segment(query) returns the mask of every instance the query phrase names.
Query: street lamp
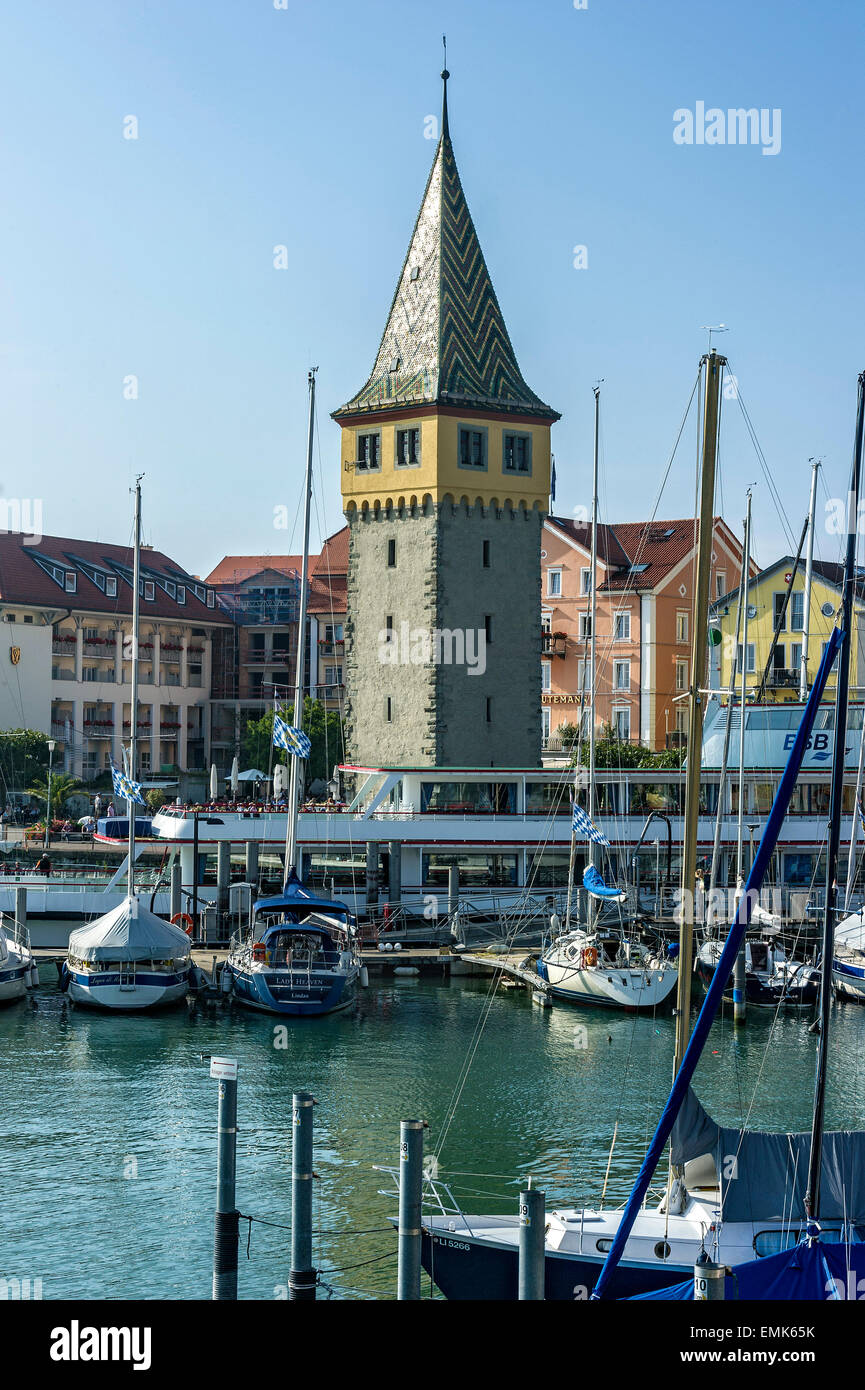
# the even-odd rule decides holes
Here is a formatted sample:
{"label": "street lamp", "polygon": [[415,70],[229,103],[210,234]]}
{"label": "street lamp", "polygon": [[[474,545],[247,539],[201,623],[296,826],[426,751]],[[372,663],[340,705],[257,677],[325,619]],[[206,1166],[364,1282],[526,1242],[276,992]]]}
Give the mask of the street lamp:
{"label": "street lamp", "polygon": [[48,740],[48,746],[49,756],[47,808],[46,823],[44,841],[44,848],[47,850],[50,846],[51,801],[51,791],[52,775],[53,755],[55,747],[55,740]]}

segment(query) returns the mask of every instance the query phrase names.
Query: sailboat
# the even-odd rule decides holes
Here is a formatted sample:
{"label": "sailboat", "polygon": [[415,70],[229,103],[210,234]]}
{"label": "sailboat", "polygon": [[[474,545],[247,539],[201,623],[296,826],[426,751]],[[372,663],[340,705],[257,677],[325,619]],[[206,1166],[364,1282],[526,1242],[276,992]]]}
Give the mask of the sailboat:
{"label": "sailboat", "polygon": [[343,903],[317,897],[303,884],[298,873],[297,823],[300,791],[300,765],[310,749],[302,728],[304,652],[315,408],[315,368],[308,374],[309,414],[304,515],[304,534],[298,626],[299,637],[294,698],[294,728],[274,714],[274,743],[291,753],[289,800],[286,829],[285,866],[282,892],[254,902],[249,927],[233,937],[224,970],[225,987],[244,1006],[282,1015],[315,1016],[345,1008],[352,1003],[363,974],[355,919]]}
{"label": "sailboat", "polygon": [[865,827],[862,807],[863,777],[865,770],[865,738],[861,738],[855,792],[851,839],[849,849],[847,878],[844,903],[844,917],[836,926],[833,968],[833,986],[838,997],[865,1003],[865,905],[857,911],[851,911],[852,900],[857,870],[857,847],[859,822]]}
{"label": "sailboat", "polygon": [[18,926],[4,927],[0,922],[0,1004],[16,1000],[25,996],[28,989],[38,984],[38,968],[32,955],[27,931]]}
{"label": "sailboat", "polygon": [[[854,1292],[863,1254],[849,1249],[865,1239],[865,1131],[827,1133],[825,1123],[838,888],[837,878],[843,798],[856,569],[857,527],[865,425],[865,372],[859,374],[855,442],[850,489],[840,625],[832,630],[794,745],[728,938],[695,1027],[683,1054],[679,1054],[672,1088],[592,1296],[595,1300],[610,1292],[653,1175],[668,1139],[672,1137],[671,1156],[678,1181],[687,1188],[689,1163],[716,1176],[719,1189],[718,1214],[726,1231],[728,1218],[744,1210],[759,1218],[780,1209],[787,1218],[777,1251],[755,1249],[756,1255],[774,1253],[779,1257],[764,1274],[754,1269],[748,1282],[751,1299],[801,1298],[803,1267],[825,1269],[824,1296],[839,1297],[833,1266],[852,1272]],[[690,1086],[749,922],[752,892],[759,892],[815,719],[817,706],[836,656],[838,660],[823,920],[818,1043],[811,1134],[764,1134],[721,1128],[706,1114]],[[736,1264],[713,1238],[700,1255],[723,1266]]]}
{"label": "sailboat", "polygon": [[[806,962],[790,958],[780,938],[781,920],[755,903],[752,910],[750,930],[743,944],[734,977],[724,995],[734,1006],[735,1022],[743,1022],[748,1005],[775,1009],[780,1006],[802,1008],[814,1006],[819,996],[820,972]],[[724,735],[720,785],[725,787],[737,675],[740,675],[738,798],[736,866],[737,884],[736,903],[744,888],[743,861],[745,786],[745,711],[747,703],[747,675],[744,660],[739,673],[739,654],[748,651],[749,593],[751,554],[751,492],[748,488],[741,571],[737,607],[736,640],[732,661]],[[711,932],[717,882],[724,796],[718,796],[707,905],[707,936],[697,953],[697,974],[705,989],[710,985],[722,953],[723,941]],[[809,567],[813,545],[815,487],[812,479],[811,506],[799,546],[800,555],[806,532],[810,533]],[[810,579],[806,587],[805,610],[810,610]],[[786,614],[786,598],[775,633],[776,637]],[[797,554],[793,575],[800,561]]]}
{"label": "sailboat", "polygon": [[[693,963],[693,913],[681,912],[674,1089],[625,1211],[564,1208],[549,1212],[545,1232],[545,1298],[567,1300],[594,1298],[606,1294],[621,1298],[666,1288],[692,1276],[696,1261],[707,1256],[726,1266],[743,1266],[796,1245],[818,1211],[828,1236],[841,1241],[858,1241],[865,1226],[865,1136],[830,1135],[815,1172],[823,1175],[823,1199],[805,1198],[799,1167],[808,1136],[750,1135],[724,1129],[711,1120],[688,1088],[744,936],[791,797],[826,684],[842,639],[837,628],[828,643],[738,907],[735,921],[693,1035],[690,1030],[690,985]],[[519,1218],[462,1213],[443,1183],[430,1179],[427,1186],[439,1210],[423,1219],[422,1263],[447,1298],[517,1298]],[[692,658],[688,746],[693,751],[701,747],[711,531],[720,391],[725,360],[712,350],[706,355],[695,640]],[[695,884],[700,759],[691,755],[687,769],[683,884]],[[660,1203],[652,1209],[646,1203],[649,1185],[672,1133],[672,1170]],[[829,986],[824,968],[822,1045],[828,1033],[825,1003]],[[841,757],[836,753],[839,816],[844,743],[841,735]],[[812,1171],[808,1192],[820,1186]]]}
{"label": "sailboat", "polygon": [[128,774],[115,773],[115,794],[127,795],[128,835],[128,891],[125,899],[111,911],[70,933],[66,959],[61,970],[61,986],[75,1003],[117,1011],[139,1011],[183,1000],[197,978],[188,934],[154,914],[142,903],[135,890],[135,806],[142,803],[140,784],[134,781],[137,772],[136,737],[138,714],[138,648],[140,593],[141,507],[141,481],[137,477],[134,491],[135,499],[130,734]]}
{"label": "sailboat", "polygon": [[[647,946],[636,933],[628,931],[620,916],[611,921],[602,915],[603,908],[627,900],[626,892],[606,884],[594,861],[596,843],[608,843],[594,825],[595,799],[596,578],[597,574],[598,469],[600,385],[594,386],[594,426],[590,612],[589,620],[590,650],[587,815],[577,805],[578,772],[574,780],[574,798],[565,924],[554,914],[551,919],[552,936],[537,964],[537,971],[555,996],[577,1003],[635,1011],[655,1009],[669,999],[676,987],[677,969],[674,958]],[[588,903],[588,925],[571,925],[577,832],[588,836],[589,860],[582,877]]]}

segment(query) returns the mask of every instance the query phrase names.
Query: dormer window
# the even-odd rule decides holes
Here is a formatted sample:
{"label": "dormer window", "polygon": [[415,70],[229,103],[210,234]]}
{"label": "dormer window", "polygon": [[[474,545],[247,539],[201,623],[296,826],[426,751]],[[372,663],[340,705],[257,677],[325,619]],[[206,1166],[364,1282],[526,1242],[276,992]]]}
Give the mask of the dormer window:
{"label": "dormer window", "polygon": [[206,597],[206,606],[212,609],[215,605],[215,598],[213,590],[208,590]]}
{"label": "dormer window", "polygon": [[155,583],[151,580],[147,580],[143,582],[143,596],[146,601],[153,601],[155,598]]}
{"label": "dormer window", "polygon": [[107,597],[116,597],[117,593],[117,577],[107,576],[105,578],[105,592]]}
{"label": "dormer window", "polygon": [[65,573],[65,581],[64,588],[67,593],[75,593],[77,589],[77,576],[75,572],[67,570]]}
{"label": "dormer window", "polygon": [[176,596],[176,584],[171,581],[165,581],[165,588],[168,595],[174,599]]}
{"label": "dormer window", "polygon": [[177,590],[176,595],[178,605],[185,605],[186,599],[186,587],[183,585],[177,585]]}

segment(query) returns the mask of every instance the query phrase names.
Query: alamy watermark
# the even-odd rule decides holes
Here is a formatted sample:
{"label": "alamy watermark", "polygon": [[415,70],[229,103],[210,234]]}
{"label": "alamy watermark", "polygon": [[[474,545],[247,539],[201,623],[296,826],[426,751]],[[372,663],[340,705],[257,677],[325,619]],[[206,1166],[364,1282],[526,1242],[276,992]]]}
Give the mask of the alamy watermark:
{"label": "alamy watermark", "polygon": [[394,665],[452,665],[467,666],[467,675],[483,675],[486,668],[486,629],[440,629],[412,628],[408,621],[402,621],[398,629],[390,628],[380,631],[378,637],[378,659],[381,664]]}
{"label": "alamy watermark", "polygon": [[689,108],[678,108],[673,115],[674,124],[673,141],[679,145],[761,145],[763,156],[774,156],[781,152],[781,108],[735,108],[726,109],[711,107],[707,109],[703,101],[697,101],[693,111]]}
{"label": "alamy watermark", "polygon": [[23,533],[24,544],[39,545],[43,537],[43,499],[19,498],[0,498],[0,533]]}

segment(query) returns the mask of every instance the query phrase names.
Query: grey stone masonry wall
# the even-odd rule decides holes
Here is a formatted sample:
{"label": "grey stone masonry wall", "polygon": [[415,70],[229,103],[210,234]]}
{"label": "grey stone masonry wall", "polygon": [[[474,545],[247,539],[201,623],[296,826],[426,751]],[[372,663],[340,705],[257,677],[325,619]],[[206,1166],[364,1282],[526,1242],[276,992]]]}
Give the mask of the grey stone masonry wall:
{"label": "grey stone masonry wall", "polygon": [[[491,766],[537,766],[541,756],[540,563],[542,513],[445,503],[435,507],[348,514],[350,534],[346,636],[346,729],[349,760],[366,765]],[[381,641],[389,617],[392,621],[393,644]],[[387,653],[397,658],[393,664],[381,657]]]}
{"label": "grey stone masonry wall", "polygon": [[[345,639],[346,702],[346,741],[349,760],[365,765],[435,764],[437,748],[435,726],[435,672],[431,666],[415,664],[387,664],[381,661],[381,635],[390,616],[397,639],[407,623],[410,630],[435,626],[437,521],[432,505],[426,511],[416,508],[397,513],[350,511],[347,515],[350,530]],[[396,566],[388,567],[388,541],[396,541]],[[387,700],[391,701],[391,720],[387,719]]]}

